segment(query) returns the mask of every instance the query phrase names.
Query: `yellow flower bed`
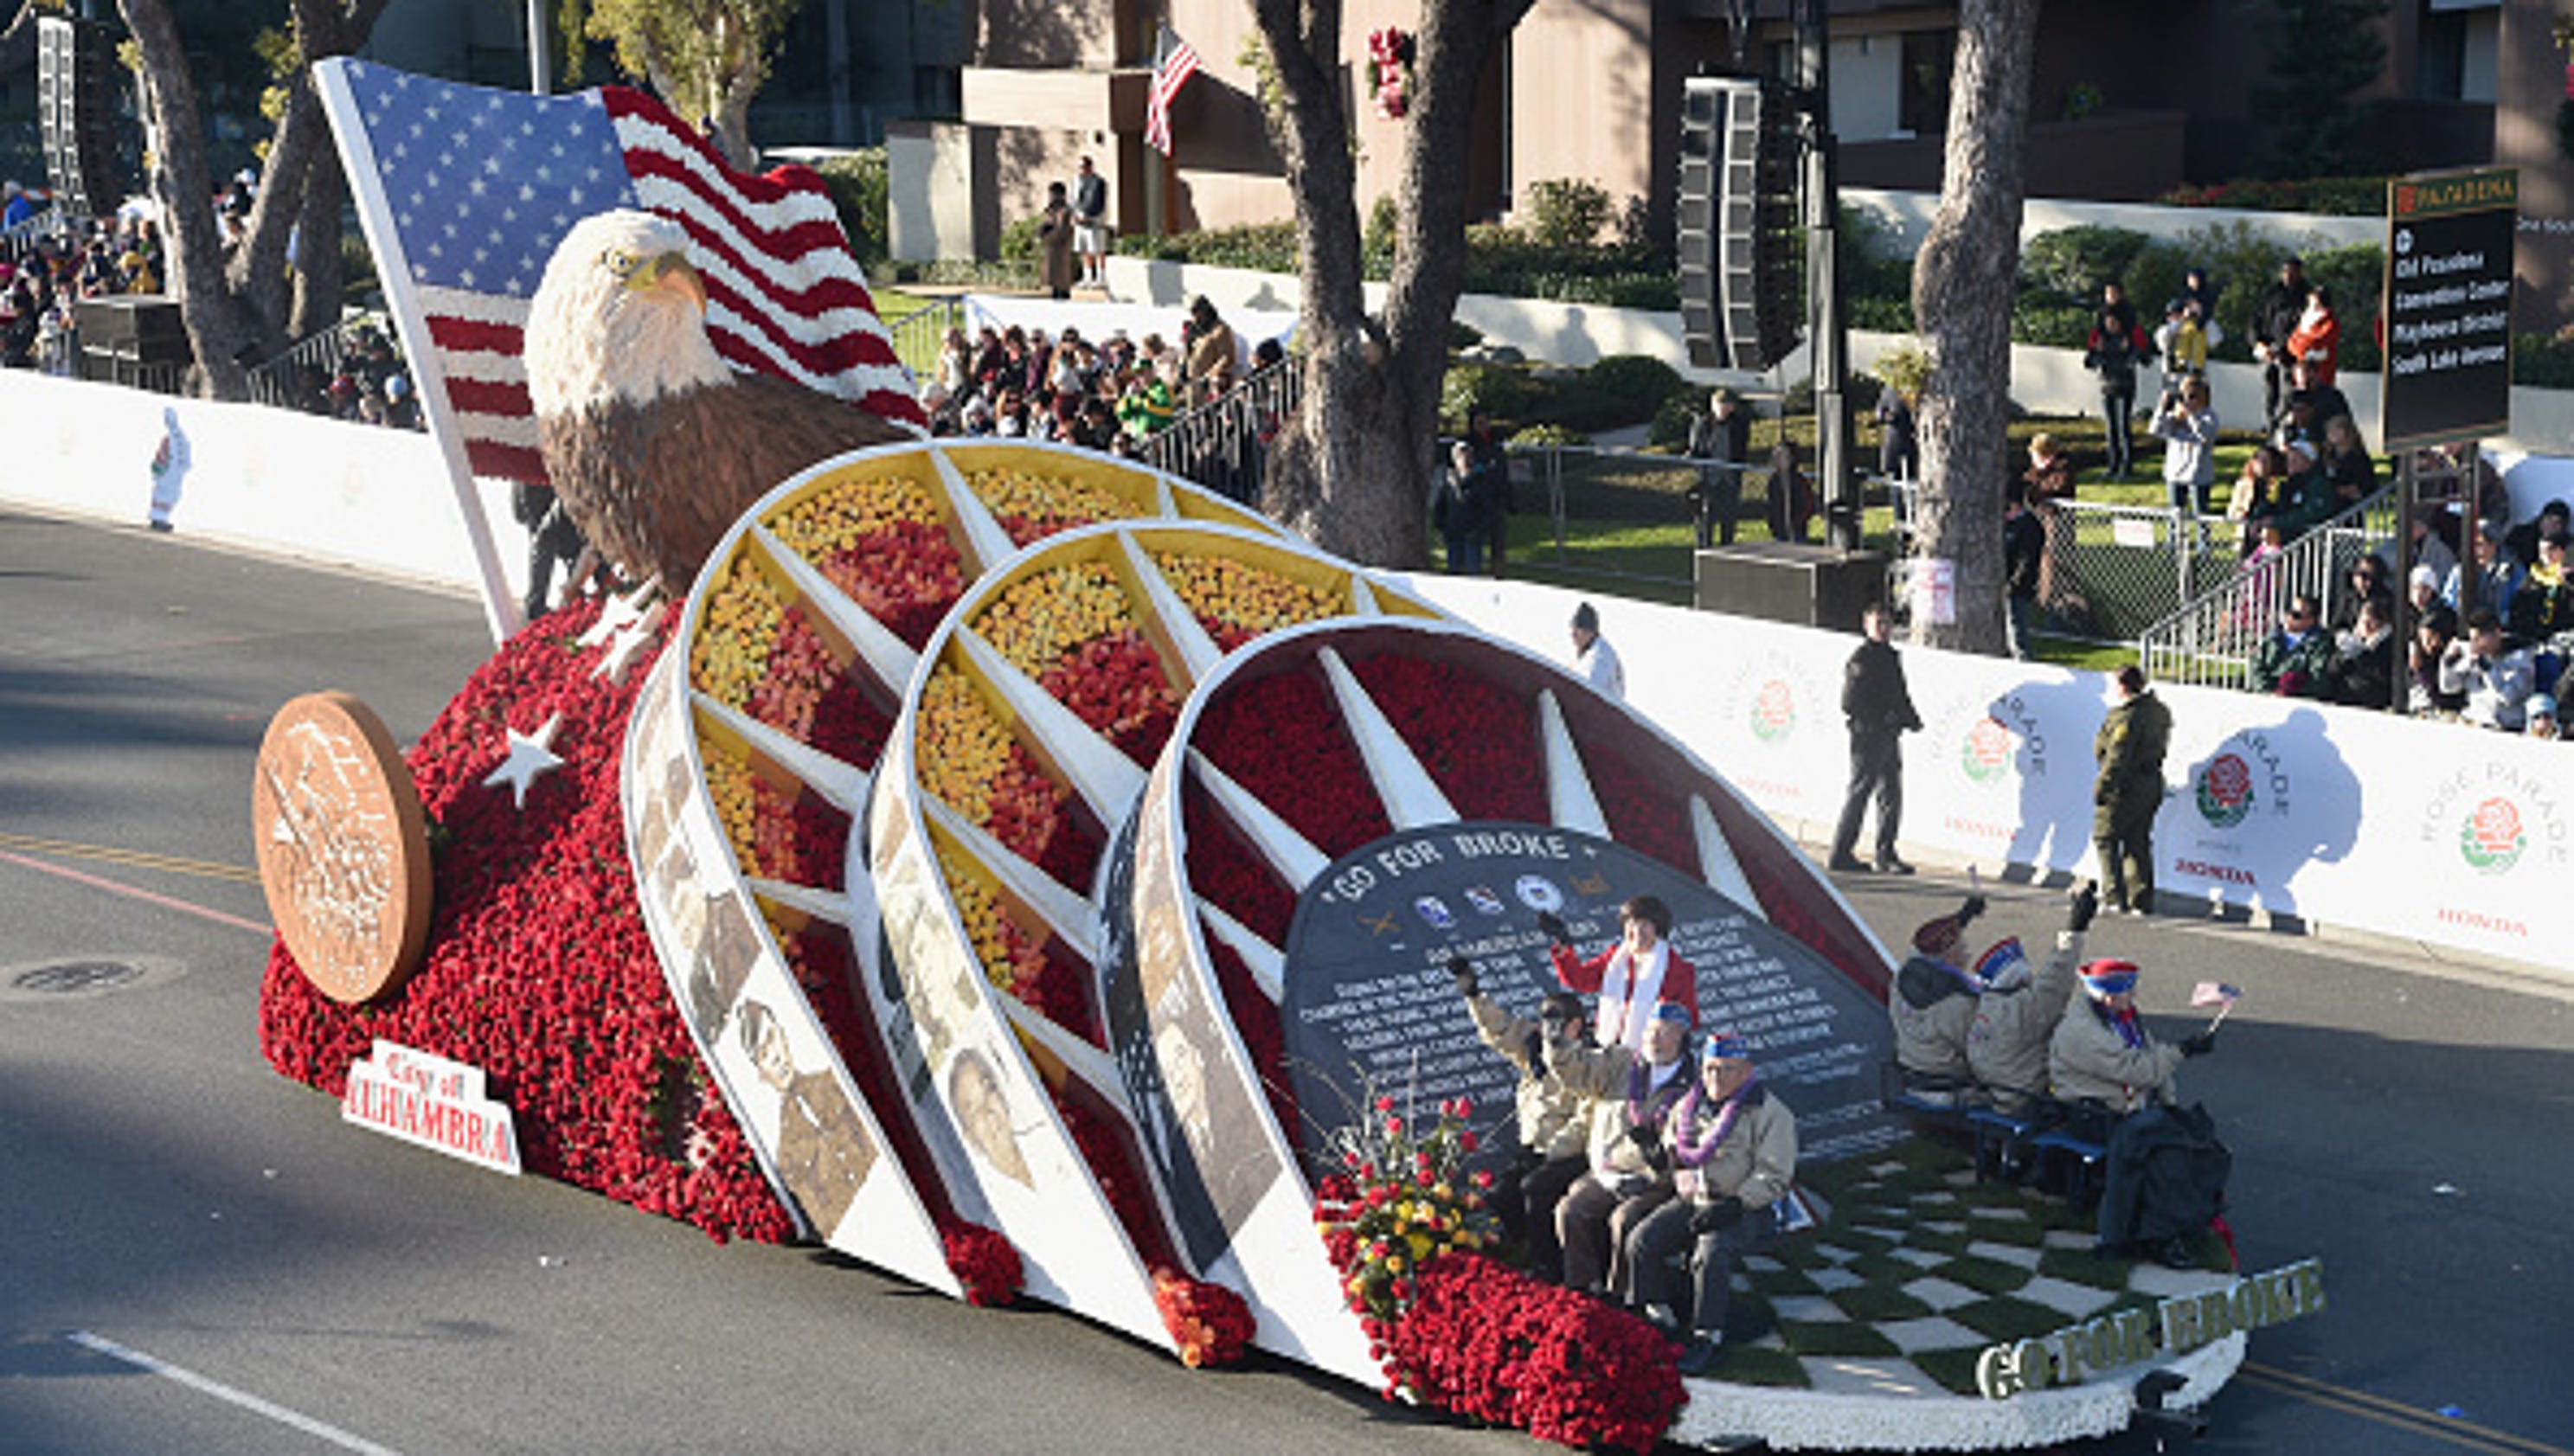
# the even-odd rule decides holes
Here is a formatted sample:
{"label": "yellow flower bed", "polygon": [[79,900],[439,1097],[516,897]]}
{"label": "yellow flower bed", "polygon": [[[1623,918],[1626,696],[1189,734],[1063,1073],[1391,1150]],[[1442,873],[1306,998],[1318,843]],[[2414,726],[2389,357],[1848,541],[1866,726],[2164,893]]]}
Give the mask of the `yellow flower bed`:
{"label": "yellow flower bed", "polygon": [[981,826],[990,820],[994,784],[1011,759],[1014,742],[1000,722],[990,713],[970,683],[952,669],[943,666],[934,671],[923,692],[918,720],[917,774],[920,784],[968,820]]}
{"label": "yellow flower bed", "polygon": [[709,595],[690,657],[691,678],[699,690],[734,708],[744,708],[778,637],[786,602],[748,557],[736,557]]}
{"label": "yellow flower bed", "polygon": [[1177,597],[1228,651],[1250,637],[1343,615],[1345,609],[1339,597],[1256,566],[1229,558],[1179,553],[1155,554],[1153,561]]}
{"label": "yellow flower bed", "polygon": [[1054,568],[1025,578],[1009,587],[977,617],[973,630],[1008,661],[1032,679],[1040,679],[1077,646],[1136,624],[1129,604],[1113,573],[1105,566],[1087,563]]}
{"label": "yellow flower bed", "polygon": [[716,814],[739,862],[756,872],[757,813],[756,808],[757,779],[747,765],[728,755],[710,752],[704,755],[704,780]]}
{"label": "yellow flower bed", "polygon": [[1108,490],[1071,480],[1003,467],[972,472],[965,477],[969,488],[1003,526],[1015,544],[1024,546],[1041,537],[1076,526],[1144,517],[1145,509]]}
{"label": "yellow flower bed", "polygon": [[943,849],[937,858],[978,959],[989,982],[1000,991],[1017,995],[1022,984],[1031,983],[1045,970],[1042,950],[1001,913],[993,894]]}
{"label": "yellow flower bed", "polygon": [[848,547],[897,523],[936,526],[938,518],[926,491],[914,480],[897,477],[882,479],[854,479],[837,482],[804,499],[766,524],[779,541],[807,560],[817,560],[838,549]]}

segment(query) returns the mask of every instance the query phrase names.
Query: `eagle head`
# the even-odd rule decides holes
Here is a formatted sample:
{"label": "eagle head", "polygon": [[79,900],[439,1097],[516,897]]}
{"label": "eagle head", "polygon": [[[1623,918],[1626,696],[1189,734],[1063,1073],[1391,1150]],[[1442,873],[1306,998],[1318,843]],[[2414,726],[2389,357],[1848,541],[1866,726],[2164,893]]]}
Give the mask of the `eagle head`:
{"label": "eagle head", "polygon": [[532,302],[523,340],[531,400],[539,417],[568,415],[612,404],[638,405],[734,378],[706,335],[703,318],[707,298],[702,280],[687,260],[688,235],[677,223],[651,213],[623,208],[594,215],[574,225],[554,252]]}

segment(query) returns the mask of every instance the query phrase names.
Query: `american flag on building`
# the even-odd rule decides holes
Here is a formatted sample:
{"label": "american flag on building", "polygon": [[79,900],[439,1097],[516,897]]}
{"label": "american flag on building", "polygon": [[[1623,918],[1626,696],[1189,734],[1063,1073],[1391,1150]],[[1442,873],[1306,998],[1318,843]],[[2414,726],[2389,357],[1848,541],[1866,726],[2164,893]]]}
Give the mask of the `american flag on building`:
{"label": "american flag on building", "polygon": [[1149,94],[1144,141],[1165,156],[1172,154],[1171,107],[1182,88],[1199,67],[1199,55],[1166,24],[1158,29],[1155,61]]}
{"label": "american flag on building", "polygon": [[769,372],[852,402],[890,421],[924,423],[911,378],[897,359],[819,176],[799,167],[753,176],[735,171],[687,124],[646,94],[615,86],[557,98],[467,86],[344,58],[320,62],[315,71],[434,433],[479,476],[544,484],[520,339],[530,300],[561,237],[581,218],[614,208],[644,208],[682,224],[708,293],[706,326],[717,351],[738,370]]}

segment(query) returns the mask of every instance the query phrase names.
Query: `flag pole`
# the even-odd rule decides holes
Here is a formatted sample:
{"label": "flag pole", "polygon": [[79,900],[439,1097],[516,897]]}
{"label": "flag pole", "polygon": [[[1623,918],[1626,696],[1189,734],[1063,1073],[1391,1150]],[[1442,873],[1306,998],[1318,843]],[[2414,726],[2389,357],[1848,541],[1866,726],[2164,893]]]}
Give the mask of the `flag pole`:
{"label": "flag pole", "polygon": [[432,441],[441,452],[475,558],[487,624],[499,646],[525,626],[519,604],[512,593],[452,409],[444,366],[411,286],[412,269],[382,189],[357,184],[380,173],[348,81],[345,57],[316,61],[313,70],[316,89],[324,105],[367,239],[376,260],[388,310],[393,315]]}

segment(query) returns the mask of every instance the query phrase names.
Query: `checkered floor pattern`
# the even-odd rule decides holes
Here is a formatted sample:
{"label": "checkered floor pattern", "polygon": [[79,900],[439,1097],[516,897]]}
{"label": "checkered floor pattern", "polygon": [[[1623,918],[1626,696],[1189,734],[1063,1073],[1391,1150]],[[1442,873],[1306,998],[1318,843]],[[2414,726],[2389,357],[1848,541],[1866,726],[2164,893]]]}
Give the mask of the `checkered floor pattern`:
{"label": "checkered floor pattern", "polygon": [[[2091,1215],[2056,1198],[2004,1183],[1977,1183],[1966,1154],[1927,1138],[1917,1138],[1880,1153],[1801,1173],[1801,1183],[1828,1207],[1817,1227],[1776,1241],[1740,1269],[1729,1334],[1762,1328],[1758,1338],[1731,1337],[1711,1379],[1855,1394],[1900,1395],[1972,1394],[1974,1360],[1991,1343],[2040,1336],[2117,1309],[2148,1306],[2175,1293],[2208,1287],[2210,1274],[2095,1256]],[[2223,1248],[2207,1237],[2200,1251],[2208,1271],[2224,1268]]]}

